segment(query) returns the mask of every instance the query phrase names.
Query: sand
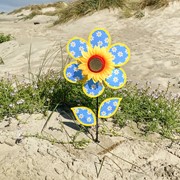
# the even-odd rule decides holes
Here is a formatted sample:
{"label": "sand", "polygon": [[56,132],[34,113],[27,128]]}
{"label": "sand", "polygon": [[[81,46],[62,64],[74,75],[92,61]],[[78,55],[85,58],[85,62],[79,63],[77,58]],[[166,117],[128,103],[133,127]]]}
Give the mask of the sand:
{"label": "sand", "polygon": [[[53,137],[60,141],[66,142],[71,140],[67,135],[66,131],[71,135],[75,135],[79,129],[70,118],[65,117],[62,112],[54,113],[43,134],[43,138],[39,135],[47,117],[40,115],[20,115],[19,120],[11,119],[9,124],[9,119],[0,123],[0,180],[14,180],[47,179],[88,180],[100,179],[104,180],[125,179],[131,180],[151,179],[155,180],[160,179],[169,179],[178,180],[180,177],[180,144],[178,141],[171,144],[171,140],[165,139],[154,133],[146,137],[137,127],[137,124],[131,123],[121,129],[115,129],[119,136],[100,135],[100,144],[93,143],[83,132],[78,137],[79,141],[83,138],[91,142],[82,150],[75,149],[71,144],[53,144],[47,140],[44,140],[44,136],[49,139]],[[146,81],[151,81],[153,87],[157,87],[159,83],[163,89],[167,86],[168,81],[171,82],[171,92],[180,94],[180,25],[180,2],[172,2],[169,7],[153,11],[145,10],[145,16],[141,19],[137,19],[133,17],[128,19],[119,19],[120,14],[116,11],[103,10],[92,15],[84,17],[78,20],[74,20],[62,25],[52,26],[53,21],[58,17],[38,16],[31,20],[23,21],[20,16],[14,15],[0,15],[0,32],[14,35],[14,40],[0,44],[0,55],[5,63],[0,65],[0,76],[5,76],[7,73],[14,74],[20,77],[24,74],[28,76],[28,54],[31,54],[30,59],[31,69],[34,74],[38,72],[45,56],[47,60],[47,68],[52,68],[58,70],[62,67],[62,61],[61,57],[60,46],[65,46],[68,40],[74,36],[78,36],[87,39],[88,35],[93,28],[98,27],[106,28],[110,32],[112,39],[112,43],[121,42],[129,46],[131,50],[131,58],[128,64],[123,67],[127,74],[128,79],[143,86]],[[34,26],[34,22],[39,22],[40,24]],[[65,59],[68,53],[63,52]],[[107,125],[112,126],[110,120]]]}
{"label": "sand", "polygon": [[[47,179],[56,180],[61,179],[74,180],[85,179],[91,180],[100,179],[105,180],[144,179],[151,180],[162,179],[166,180],[169,179],[177,180],[180,176],[180,143],[177,141],[172,144],[170,140],[162,139],[160,135],[154,133],[147,136],[143,136],[141,131],[137,127],[136,123],[129,123],[126,127],[121,129],[117,127],[113,130],[117,133],[114,137],[110,131],[113,122],[106,122],[109,128],[106,133],[107,135],[100,133],[99,139],[101,143],[97,144],[91,140],[91,136],[83,133],[80,133],[75,141],[80,141],[84,138],[89,143],[83,147],[85,149],[76,149],[71,145],[66,143],[73,140],[69,136],[74,137],[79,129],[79,127],[75,125],[71,118],[64,117],[63,111],[60,114],[55,112],[41,135],[41,131],[46,119],[41,115],[30,115],[26,114],[18,116],[18,121],[14,119],[9,119],[1,123],[0,124],[0,179],[7,180],[17,180],[21,179],[25,180],[38,179],[36,180]],[[66,144],[60,144],[58,143],[52,144],[53,139],[58,140],[58,142],[63,142]],[[99,126],[101,131],[102,122]]]}

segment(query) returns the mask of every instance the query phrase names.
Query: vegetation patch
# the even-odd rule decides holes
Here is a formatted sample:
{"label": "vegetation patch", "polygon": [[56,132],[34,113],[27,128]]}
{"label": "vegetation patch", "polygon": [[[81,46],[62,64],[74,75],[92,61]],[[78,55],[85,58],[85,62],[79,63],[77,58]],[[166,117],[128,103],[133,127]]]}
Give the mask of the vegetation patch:
{"label": "vegetation patch", "polygon": [[16,14],[22,12],[24,10],[29,10],[33,11],[42,10],[44,8],[48,8],[53,7],[57,9],[59,9],[63,8],[67,6],[66,3],[62,2],[55,2],[57,3],[44,4],[32,5],[20,8],[13,11],[8,14]]}
{"label": "vegetation patch", "polygon": [[23,18],[24,20],[31,19],[36,16],[38,15],[42,15],[42,12],[39,10],[33,10],[31,13]]}
{"label": "vegetation patch", "polygon": [[146,7],[152,7],[153,9],[160,8],[164,6],[168,6],[169,2],[168,0],[142,0],[140,3],[140,8],[144,9]]}
{"label": "vegetation patch", "polygon": [[2,33],[0,33],[0,43],[6,42],[12,40],[12,38],[13,38],[10,34],[6,35]]}
{"label": "vegetation patch", "polygon": [[64,23],[70,20],[79,18],[84,16],[87,15],[93,14],[95,12],[99,10],[115,8],[120,8],[123,12],[123,17],[129,18],[130,17],[134,15],[136,15],[136,17],[140,18],[144,16],[141,10],[147,7],[159,8],[163,6],[167,6],[169,2],[167,1],[169,0],[140,0],[136,1],[122,0],[85,0],[87,1],[82,0],[78,0],[69,4],[66,8],[62,9],[59,13],[59,18],[54,24],[54,25]]}
{"label": "vegetation patch", "polygon": [[[38,15],[42,15],[53,16],[57,15],[61,9],[67,6],[67,4],[63,2],[55,2],[57,3],[46,4],[32,5],[20,8],[21,9],[17,9],[9,13],[10,14],[15,14],[20,13],[24,10],[30,10],[31,12],[30,14],[22,18],[22,19],[27,20],[27,19],[31,19],[36,16]],[[45,8],[55,8],[55,10],[53,11],[42,12],[42,10]],[[23,13],[19,15],[19,16],[23,16]]]}
{"label": "vegetation patch", "polygon": [[72,19],[76,19],[84,16],[88,14],[91,14],[99,10],[105,9],[108,8],[112,8],[123,7],[125,3],[125,1],[123,0],[85,0],[87,1],[81,0],[77,0],[77,1],[70,3],[66,8],[62,9],[59,13],[59,19],[54,23],[55,25],[60,23],[64,23]]}
{"label": "vegetation patch", "polygon": [[[4,117],[17,117],[18,114],[23,113],[41,113],[45,114],[49,110],[53,111],[55,107],[68,108],[75,106],[85,106],[90,108],[95,111],[96,105],[95,99],[89,98],[83,93],[81,84],[76,85],[69,83],[63,78],[60,76],[61,72],[49,71],[49,72],[41,76],[36,80],[27,82],[27,79],[21,82],[14,76],[1,79],[0,84],[0,118],[2,121]],[[118,91],[114,91],[110,89],[106,89],[104,94],[99,98],[99,102],[103,101],[104,97],[123,97],[119,110],[113,118],[113,122],[121,127],[125,126],[127,124],[127,120],[132,120],[138,123],[142,123],[145,125],[143,131],[148,132],[155,131],[165,136],[170,137],[174,133],[180,133],[180,96],[173,97],[168,93],[169,85],[165,91],[159,90],[159,87],[153,91],[148,83],[142,88],[138,88],[138,86],[128,82],[126,87]]]}
{"label": "vegetation patch", "polygon": [[[156,9],[161,7],[166,6],[169,4],[169,0],[137,0],[133,1],[127,0],[77,0],[67,4],[63,2],[58,2],[50,4],[47,4],[33,5],[25,7],[15,10],[8,14],[14,14],[22,12],[24,10],[31,10],[32,12],[31,14],[25,17],[25,19],[32,19],[34,16],[43,14],[44,15],[53,16],[58,15],[59,19],[53,23],[55,24],[53,25],[60,24],[70,21],[70,20],[80,18],[86,15],[88,15],[92,14],[97,11],[105,9],[109,9],[120,8],[123,13],[123,17],[128,18],[134,16],[137,18],[142,18],[144,15],[142,11],[144,8],[149,7],[153,9]],[[44,8],[48,8],[49,7],[54,7],[56,11],[53,11],[42,13],[42,9]]]}

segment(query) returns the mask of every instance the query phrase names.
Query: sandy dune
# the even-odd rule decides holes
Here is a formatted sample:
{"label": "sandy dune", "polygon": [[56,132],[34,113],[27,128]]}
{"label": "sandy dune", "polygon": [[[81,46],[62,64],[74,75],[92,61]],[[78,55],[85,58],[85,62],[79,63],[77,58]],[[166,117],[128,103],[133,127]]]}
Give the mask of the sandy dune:
{"label": "sandy dune", "polygon": [[[43,115],[20,115],[18,121],[14,119],[4,121],[0,123],[0,180],[54,180],[64,179],[71,180],[93,180],[97,179],[108,180],[140,180],[144,179],[161,180],[178,180],[180,177],[180,142],[175,142],[171,144],[171,140],[163,139],[157,134],[152,134],[147,137],[141,136],[142,132],[137,127],[135,123],[130,124],[122,129],[115,129],[120,134],[117,136],[100,136],[100,145],[91,141],[83,151],[74,149],[70,144],[57,144],[52,145],[49,141],[43,140],[44,136],[52,141],[52,136],[58,140],[66,142],[71,140],[66,134],[75,135],[78,129],[70,118],[66,117],[60,112],[53,115],[43,133],[43,137],[39,136],[45,121]],[[0,44],[0,58],[1,56],[5,64],[0,65],[0,76],[4,76],[6,72],[20,76],[24,74],[28,75],[28,55],[31,47],[30,59],[32,72],[37,73],[42,62],[45,56],[47,59],[47,69],[53,63],[52,68],[56,69],[60,69],[62,65],[61,54],[59,50],[60,45],[65,46],[70,37],[77,36],[87,39],[88,35],[93,28],[98,27],[104,27],[110,32],[112,39],[112,43],[121,42],[129,46],[131,50],[131,58],[128,64],[123,67],[127,74],[128,80],[132,80],[138,82],[142,85],[147,81],[152,81],[152,86],[156,87],[160,83],[163,89],[169,81],[173,84],[170,90],[174,93],[180,93],[180,2],[174,2],[169,7],[153,11],[145,10],[145,16],[141,19],[132,18],[126,19],[118,19],[119,13],[115,11],[104,10],[78,20],[69,22],[63,25],[51,26],[56,17],[38,16],[31,20],[24,21],[20,20],[16,15],[0,15],[0,32],[7,34],[12,34],[15,38],[14,40]],[[85,134],[81,133],[77,140],[85,139],[90,140]],[[35,20],[41,23],[38,25],[34,25]],[[112,126],[112,122],[107,122],[108,126]],[[65,57],[68,54],[64,52]],[[37,137],[31,137],[33,135]]]}

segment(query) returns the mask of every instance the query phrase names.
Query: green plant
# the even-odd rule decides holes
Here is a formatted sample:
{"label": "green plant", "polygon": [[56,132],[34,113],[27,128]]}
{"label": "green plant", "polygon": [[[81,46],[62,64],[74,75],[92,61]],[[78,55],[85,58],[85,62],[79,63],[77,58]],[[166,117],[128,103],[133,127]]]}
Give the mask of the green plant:
{"label": "green plant", "polygon": [[91,14],[95,12],[96,11],[108,8],[112,8],[123,7],[125,3],[125,1],[123,0],[85,0],[87,1],[82,0],[78,0],[78,1],[73,2],[69,4],[66,8],[62,9],[59,13],[59,19],[54,23],[55,25],[60,23],[64,23],[72,19],[74,19],[79,18],[88,14]]}
{"label": "green plant", "polygon": [[170,3],[169,2],[168,0],[141,0],[140,3],[140,8],[143,9],[148,6],[155,8],[159,8],[165,6],[166,6]]}
{"label": "green plant", "polygon": [[64,23],[71,20],[83,17],[83,16],[93,14],[94,12],[108,8],[108,9],[115,8],[119,8],[121,9],[123,13],[123,17],[128,18],[134,15],[138,18],[140,18],[144,16],[144,14],[140,11],[143,9],[147,7],[151,7],[155,9],[156,8],[160,8],[169,4],[169,1],[167,0],[140,0],[136,1],[120,0],[85,0],[87,1],[81,0],[76,0],[68,5],[68,6],[64,8],[59,11],[59,19],[53,23],[55,24],[53,25]]}
{"label": "green plant", "polygon": [[6,35],[2,33],[0,33],[0,43],[6,42],[11,40],[12,38],[12,36],[10,34]]}
{"label": "green plant", "polygon": [[[29,10],[33,11],[29,14],[31,15],[26,16],[25,19],[25,20],[28,19],[32,19],[34,16],[42,14],[50,16],[58,15],[56,14],[60,11],[59,10],[67,6],[67,4],[63,2],[55,2],[57,3],[44,4],[32,5],[23,7],[15,10],[9,13],[10,14],[15,14],[20,13],[24,10]],[[55,11],[42,13],[42,9],[45,8],[51,8],[49,7],[54,7],[55,9]],[[20,15],[18,16],[20,16],[24,15],[22,14]]]}
{"label": "green plant", "polygon": [[120,92],[122,97],[124,97],[122,101],[121,108],[121,110],[115,116],[116,123],[120,124],[121,126],[126,123],[123,119],[131,119],[135,121],[136,122],[140,122],[145,124],[146,126],[144,130],[144,131],[148,132],[151,131],[155,131],[160,133],[165,136],[167,136],[173,133],[178,131],[180,127],[180,98],[178,95],[175,97],[170,97],[169,99],[169,92],[168,92],[170,84],[168,84],[166,91],[160,90],[159,91],[159,87],[153,91],[152,91],[150,87],[147,82],[145,87],[140,89],[136,86],[138,85],[133,86],[129,84],[127,85],[127,89],[122,89]]}
{"label": "green plant", "polygon": [[[46,74],[41,76],[40,77],[37,82],[35,81],[31,83],[19,82],[16,77],[12,77],[7,79],[1,79],[0,84],[0,118],[3,119],[3,117],[15,116],[20,113],[32,113],[39,112],[44,113],[48,110],[53,110],[59,102],[59,107],[70,107],[79,105],[80,106],[86,106],[91,108],[95,110],[95,102],[93,99],[89,98],[82,93],[81,89],[81,85],[75,85],[67,82],[60,76],[60,72],[50,71]],[[158,132],[165,136],[168,136],[174,132],[179,133],[180,127],[180,97],[176,96],[169,99],[167,98],[168,92],[168,87],[166,91],[159,91],[159,88],[158,88],[151,92],[149,85],[145,88],[140,89],[135,85],[129,83],[125,88],[121,90],[116,94],[108,88],[105,92],[103,96],[109,97],[113,96],[122,97],[123,99],[121,103],[120,108],[117,113],[114,117],[114,122],[122,127],[127,124],[126,120],[133,120],[138,123],[145,123],[145,132],[154,131]],[[100,103],[103,99],[103,97],[100,97]],[[14,87],[14,81],[17,84]]]}

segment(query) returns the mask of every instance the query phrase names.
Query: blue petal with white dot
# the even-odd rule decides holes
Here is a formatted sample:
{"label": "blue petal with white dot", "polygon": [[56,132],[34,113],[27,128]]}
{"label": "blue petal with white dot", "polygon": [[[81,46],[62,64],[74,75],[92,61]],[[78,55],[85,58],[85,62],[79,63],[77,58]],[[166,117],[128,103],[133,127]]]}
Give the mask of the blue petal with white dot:
{"label": "blue petal with white dot", "polygon": [[67,48],[69,53],[72,57],[76,59],[77,58],[82,57],[82,53],[83,51],[86,52],[88,51],[88,47],[86,41],[82,39],[76,38],[74,38],[68,42]]}
{"label": "blue petal with white dot", "polygon": [[108,118],[114,115],[118,109],[120,102],[122,99],[123,98],[109,98],[105,100],[101,103],[99,110],[98,115],[100,118]]}
{"label": "blue petal with white dot", "polygon": [[106,78],[105,80],[105,84],[109,87],[113,89],[117,89],[121,88],[125,85],[126,81],[126,75],[123,69],[119,68],[114,68],[111,75]]}
{"label": "blue petal with white dot", "polygon": [[82,71],[79,69],[78,68],[79,64],[76,62],[74,62],[69,64],[65,67],[64,72],[64,76],[66,79],[67,80],[72,83],[75,83],[83,79],[84,78],[82,74]]}
{"label": "blue petal with white dot", "polygon": [[89,126],[96,125],[96,120],[95,115],[92,110],[86,107],[75,107],[71,108],[72,111],[76,118],[79,122],[80,123],[86,126]]}
{"label": "blue petal with white dot", "polygon": [[85,94],[89,97],[93,97],[92,98],[100,96],[104,91],[104,85],[102,83],[98,82],[95,83],[91,78],[90,80],[86,81],[86,82],[83,86],[83,90]]}
{"label": "blue petal with white dot", "polygon": [[126,45],[122,44],[116,44],[112,46],[109,51],[113,56],[114,57],[113,61],[116,66],[120,66],[123,65],[128,62],[128,61],[130,57],[130,51],[128,47]]}
{"label": "blue petal with white dot", "polygon": [[106,31],[102,29],[99,29],[94,31],[90,34],[89,39],[89,41],[93,48],[96,46],[99,46],[100,48],[104,47],[108,47],[111,42],[110,41],[110,36]]}

